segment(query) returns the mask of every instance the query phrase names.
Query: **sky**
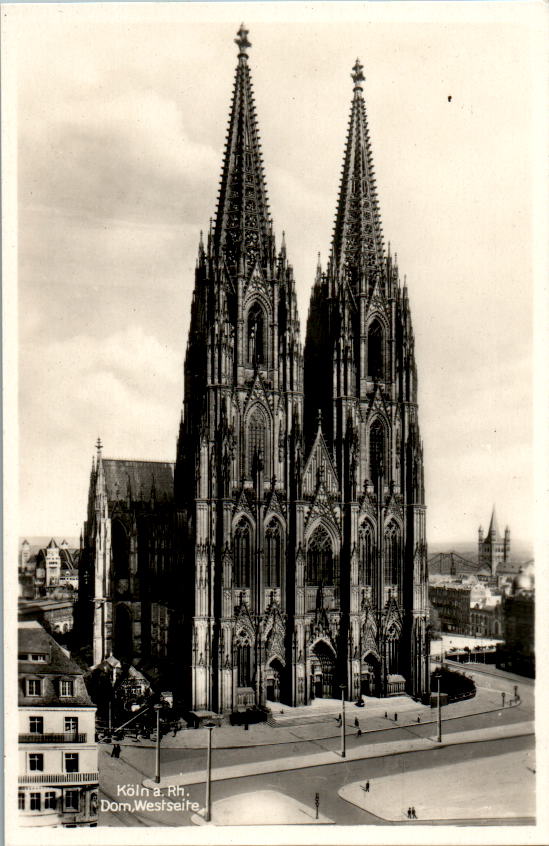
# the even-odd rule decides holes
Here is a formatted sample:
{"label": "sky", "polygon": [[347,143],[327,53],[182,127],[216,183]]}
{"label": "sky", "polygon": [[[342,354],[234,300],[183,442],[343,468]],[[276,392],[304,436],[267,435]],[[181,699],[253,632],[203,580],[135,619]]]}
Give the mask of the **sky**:
{"label": "sky", "polygon": [[495,503],[501,528],[508,522],[514,538],[530,541],[533,521],[532,375],[535,122],[541,105],[536,98],[535,18],[528,3],[491,5],[489,16],[468,2],[444,14],[420,4],[340,4],[336,20],[333,5],[259,4],[173,4],[5,7],[4,36],[11,39],[8,84],[17,136],[17,263],[19,450],[19,534],[77,537],[86,514],[87,488],[95,441],[100,435],[106,457],[173,460],[183,393],[183,366],[199,234],[214,213],[237,53],[233,40],[242,19],[249,28],[251,69],[274,229],[279,245],[283,229],[297,284],[302,341],[318,251],[324,264],[329,250],[352,91],[351,68],[358,56],[364,65],[366,100],[385,238],[407,278],[416,341],[421,429],[424,445],[429,542],[475,541],[479,522],[486,528]]}

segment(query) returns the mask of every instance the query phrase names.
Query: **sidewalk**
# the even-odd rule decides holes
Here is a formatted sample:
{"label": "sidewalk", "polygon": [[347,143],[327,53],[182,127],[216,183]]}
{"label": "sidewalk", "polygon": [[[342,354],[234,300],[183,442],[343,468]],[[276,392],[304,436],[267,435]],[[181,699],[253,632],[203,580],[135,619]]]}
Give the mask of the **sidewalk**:
{"label": "sidewalk", "polygon": [[[271,702],[272,710],[277,709],[272,715],[275,726],[264,723],[250,725],[248,730],[235,726],[223,726],[212,731],[212,748],[225,749],[285,744],[311,740],[325,740],[339,737],[341,733],[335,719],[342,709],[340,700],[315,700],[312,706],[293,708]],[[390,731],[397,726],[402,728],[417,725],[417,716],[420,716],[422,725],[436,722],[436,711],[405,696],[388,699],[368,699],[364,708],[359,708],[350,703],[346,703],[345,712],[346,735],[356,735],[354,720],[358,719],[363,735],[371,732]],[[501,710],[501,691],[478,687],[476,696],[472,699],[443,707],[443,721],[467,716]],[[208,741],[208,728],[181,730],[174,737],[171,732],[162,739],[161,748],[194,749],[205,749]],[[154,746],[154,741],[138,740],[140,746]],[[136,744],[127,740],[125,745],[132,746]],[[394,721],[395,712],[399,720]]]}
{"label": "sidewalk", "polygon": [[[373,747],[368,745],[366,736],[364,744],[348,750],[346,758],[341,758],[339,754],[331,751],[252,762],[216,768],[212,769],[211,778],[214,781],[302,769],[329,764],[344,764],[350,761],[362,760],[443,747],[452,745],[528,735],[534,732],[534,722],[525,722],[509,725],[499,726],[462,732],[445,733],[442,744],[431,738],[416,738],[377,744]],[[184,786],[206,782],[206,771],[195,771],[162,778],[159,785],[147,778],[142,782],[145,787],[162,789],[174,785]]]}

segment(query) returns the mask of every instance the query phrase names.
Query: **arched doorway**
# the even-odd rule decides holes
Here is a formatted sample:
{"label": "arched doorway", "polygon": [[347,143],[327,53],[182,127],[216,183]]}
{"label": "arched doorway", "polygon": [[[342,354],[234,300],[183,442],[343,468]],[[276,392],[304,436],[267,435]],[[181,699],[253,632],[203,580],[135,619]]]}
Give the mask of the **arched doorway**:
{"label": "arched doorway", "polygon": [[331,698],[334,696],[335,682],[335,655],[333,650],[325,641],[321,640],[314,645],[312,652],[312,691],[316,698]]}
{"label": "arched doorway", "polygon": [[267,700],[275,702],[280,702],[280,697],[281,681],[284,668],[282,663],[278,658],[274,657],[269,662],[266,668],[266,696]]}
{"label": "arched doorway", "polygon": [[119,660],[131,661],[133,657],[133,648],[132,625],[131,612],[125,604],[115,606],[114,635],[113,653]]}
{"label": "arched doorway", "polygon": [[379,695],[380,666],[380,662],[377,656],[373,652],[368,652],[363,658],[361,669],[361,694],[368,696],[375,696]]}

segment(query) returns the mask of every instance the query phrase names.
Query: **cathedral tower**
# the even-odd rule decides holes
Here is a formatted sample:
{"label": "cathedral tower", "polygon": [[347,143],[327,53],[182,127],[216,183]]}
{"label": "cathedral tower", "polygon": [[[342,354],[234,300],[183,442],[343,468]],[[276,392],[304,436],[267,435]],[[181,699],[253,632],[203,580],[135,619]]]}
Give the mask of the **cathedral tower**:
{"label": "cathedral tower", "polygon": [[[428,691],[427,570],[422,442],[419,434],[414,340],[406,285],[401,287],[396,259],[385,253],[363,87],[363,68],[357,60],[352,73],[354,87],[331,253],[325,274],[319,267],[313,290],[307,326],[304,370],[306,443],[320,457],[320,442],[330,469],[323,474],[325,507],[316,522],[329,537],[325,548],[339,559],[334,585],[326,585],[327,574],[313,565],[306,568],[305,590],[315,589],[324,595],[314,615],[327,616],[325,639],[335,674],[354,698],[362,692],[385,696],[403,689],[418,696]],[[307,561],[314,535],[303,538]],[[313,493],[313,511],[321,486]],[[306,629],[308,617],[305,607],[303,621]]]}
{"label": "cathedral tower", "polygon": [[291,651],[287,622],[294,615],[295,501],[300,492],[303,389],[302,372],[303,364],[293,276],[284,245],[277,253],[269,209],[249,64],[247,31],[242,26],[237,36],[238,58],[216,215],[205,244],[199,243],[189,338],[185,363],[185,398],[178,446],[175,481],[177,507],[186,515],[188,541],[185,559],[194,572],[191,663],[193,707],[224,711],[289,696]]}

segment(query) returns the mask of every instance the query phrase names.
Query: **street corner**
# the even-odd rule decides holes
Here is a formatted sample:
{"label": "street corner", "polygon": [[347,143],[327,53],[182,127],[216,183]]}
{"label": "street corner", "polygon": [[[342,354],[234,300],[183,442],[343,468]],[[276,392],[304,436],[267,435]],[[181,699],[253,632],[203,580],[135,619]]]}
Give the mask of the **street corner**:
{"label": "street corner", "polygon": [[317,810],[315,802],[309,806],[277,790],[260,790],[232,796],[213,802],[210,822],[205,819],[205,809],[202,809],[191,817],[192,823],[199,826],[208,825],[218,826],[263,825],[319,825],[334,824],[334,820],[321,812],[320,805]]}

